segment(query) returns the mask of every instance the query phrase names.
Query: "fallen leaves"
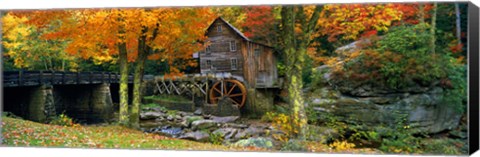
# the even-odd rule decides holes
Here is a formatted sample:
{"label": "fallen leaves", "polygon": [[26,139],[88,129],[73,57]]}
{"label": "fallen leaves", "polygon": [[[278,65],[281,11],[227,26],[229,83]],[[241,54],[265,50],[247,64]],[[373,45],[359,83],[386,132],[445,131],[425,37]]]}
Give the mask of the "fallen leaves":
{"label": "fallen leaves", "polygon": [[125,148],[129,149],[133,148],[152,149],[166,149],[185,150],[189,149],[194,150],[257,150],[252,148],[237,148],[190,141],[170,138],[154,134],[147,133],[119,126],[85,126],[67,127],[37,123],[23,120],[10,118],[6,117],[2,117],[2,133],[4,138],[2,142],[3,143],[9,146],[29,146],[52,147],[66,147],[89,148]]}

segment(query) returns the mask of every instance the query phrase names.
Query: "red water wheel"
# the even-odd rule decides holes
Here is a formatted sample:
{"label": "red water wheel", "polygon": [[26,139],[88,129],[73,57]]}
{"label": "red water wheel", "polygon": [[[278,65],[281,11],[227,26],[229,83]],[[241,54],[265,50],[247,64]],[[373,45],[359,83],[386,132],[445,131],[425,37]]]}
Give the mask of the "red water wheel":
{"label": "red water wheel", "polygon": [[215,104],[219,101],[218,100],[225,97],[230,99],[239,107],[237,108],[242,108],[245,104],[247,95],[247,91],[245,87],[240,81],[236,80],[229,79],[227,80],[219,81],[215,83],[214,83],[209,92],[210,100],[211,103]]}

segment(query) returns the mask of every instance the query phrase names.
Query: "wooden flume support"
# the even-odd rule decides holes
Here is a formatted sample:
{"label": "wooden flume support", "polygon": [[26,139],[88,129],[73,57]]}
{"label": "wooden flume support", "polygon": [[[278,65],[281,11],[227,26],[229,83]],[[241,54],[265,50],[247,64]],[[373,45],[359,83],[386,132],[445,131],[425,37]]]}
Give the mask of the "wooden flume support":
{"label": "wooden flume support", "polygon": [[[161,76],[155,77],[155,82],[156,90],[158,94],[181,95],[188,95],[200,97],[204,97],[206,102],[217,103],[220,98],[227,98],[231,99],[233,103],[239,107],[243,107],[246,101],[247,91],[244,85],[241,81],[242,80],[228,74],[193,74],[189,75],[185,75],[180,77],[174,77],[168,78]],[[213,84],[213,86],[209,85]]]}

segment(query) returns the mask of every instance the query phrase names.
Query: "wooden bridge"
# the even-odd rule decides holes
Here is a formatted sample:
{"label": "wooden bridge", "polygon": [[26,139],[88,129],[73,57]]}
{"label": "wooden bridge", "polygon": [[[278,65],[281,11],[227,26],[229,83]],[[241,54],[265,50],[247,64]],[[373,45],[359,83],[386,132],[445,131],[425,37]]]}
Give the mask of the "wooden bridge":
{"label": "wooden bridge", "polygon": [[[64,113],[80,121],[89,122],[101,122],[110,120],[113,114],[114,108],[113,104],[118,103],[119,99],[119,88],[120,76],[118,73],[104,72],[70,72],[48,71],[3,71],[3,85],[4,111],[13,113],[26,119],[41,122],[45,122],[60,114]],[[133,86],[133,76],[129,74],[128,78],[129,86]],[[129,98],[132,94],[131,87],[129,87]]]}
{"label": "wooden bridge", "polygon": [[[113,83],[119,83],[120,79],[120,75],[118,73],[106,72],[69,72],[47,71],[3,71],[3,87],[31,86],[46,85],[63,85],[86,84],[90,84]],[[129,74],[129,83],[133,83],[133,76]]]}

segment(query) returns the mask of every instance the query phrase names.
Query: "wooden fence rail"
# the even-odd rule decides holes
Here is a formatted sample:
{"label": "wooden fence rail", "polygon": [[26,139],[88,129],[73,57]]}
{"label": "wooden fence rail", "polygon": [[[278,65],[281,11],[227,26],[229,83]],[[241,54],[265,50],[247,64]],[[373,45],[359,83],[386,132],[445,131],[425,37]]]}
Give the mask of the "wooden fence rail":
{"label": "wooden fence rail", "polygon": [[[114,83],[119,83],[120,79],[120,75],[118,73],[106,72],[70,72],[48,71],[3,71],[3,87],[28,86],[32,86],[45,84],[56,85],[84,84]],[[133,76],[129,75],[129,83],[133,83]]]}

